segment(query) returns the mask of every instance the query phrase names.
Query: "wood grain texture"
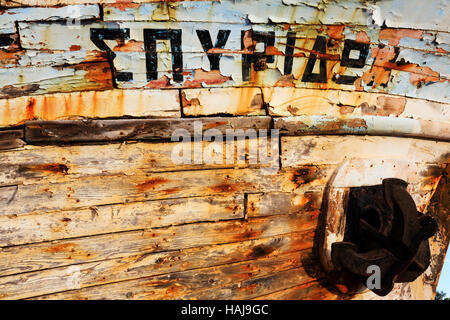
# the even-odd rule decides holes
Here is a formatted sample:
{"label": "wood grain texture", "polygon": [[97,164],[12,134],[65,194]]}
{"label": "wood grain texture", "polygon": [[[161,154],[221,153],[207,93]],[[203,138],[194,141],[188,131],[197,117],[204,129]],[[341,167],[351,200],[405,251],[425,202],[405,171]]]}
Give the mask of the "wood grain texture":
{"label": "wood grain texture", "polygon": [[[171,172],[150,174],[118,175],[84,176],[75,180],[69,179],[55,183],[41,184],[19,185],[13,188],[9,187],[0,187],[0,200],[3,205],[0,209],[0,215],[34,213],[102,205],[106,204],[186,197],[236,193],[253,193],[273,191],[283,191],[287,192],[296,191],[301,192],[315,186],[323,186],[335,168],[329,166],[315,167],[308,166],[273,174],[267,175],[259,169],[225,169]],[[184,185],[179,185],[182,180]]]}
{"label": "wood grain texture", "polygon": [[26,121],[35,119],[48,120],[65,120],[81,118],[136,117],[155,117],[159,118],[180,117],[181,113],[178,90],[158,90],[118,90],[90,91],[66,93],[59,93],[31,96],[24,96],[7,99],[0,99],[0,125],[3,126],[22,124]]}
{"label": "wood grain texture", "polygon": [[[228,129],[238,128],[243,130],[250,129],[266,129],[270,128],[270,117],[233,117],[227,118],[221,117],[189,119],[184,118],[176,119],[139,119],[127,120],[123,119],[111,120],[71,121],[45,121],[27,122],[25,126],[25,133],[27,141],[34,142],[56,142],[79,141],[104,141],[125,140],[148,139],[170,139],[175,131],[179,132],[183,130],[192,135],[200,133],[213,128],[219,130],[223,133]],[[195,131],[195,123],[199,123],[201,127],[200,132]]]}
{"label": "wood grain texture", "polygon": [[295,88],[288,87],[276,87],[272,88],[263,88],[264,103],[268,105],[269,114],[275,116],[293,116],[326,115],[331,117],[354,116],[394,116],[404,118],[412,118],[422,120],[442,121],[446,122],[450,121],[449,107],[448,104],[438,103],[420,99],[413,99],[397,96],[382,94],[359,92],[353,92],[338,90],[322,90]]}
{"label": "wood grain texture", "polygon": [[355,136],[321,135],[318,136],[281,137],[282,153],[281,159],[283,168],[292,167],[310,164],[337,164],[341,163],[347,159],[357,158],[366,159],[375,159],[407,161],[412,163],[431,164],[441,164],[450,162],[450,157],[448,153],[450,149],[450,143],[421,139],[416,139],[397,137],[363,136]]}
{"label": "wood grain texture", "polygon": [[116,204],[101,206],[94,206],[84,209],[33,214],[16,216],[0,217],[0,233],[4,235],[0,241],[0,247],[55,240],[134,230],[154,228],[191,223],[236,219],[244,218],[244,195],[239,195],[174,199],[123,204]]}
{"label": "wood grain texture", "polygon": [[[120,174],[130,175],[142,173],[231,168],[264,168],[268,166],[279,167],[279,153],[274,153],[267,163],[259,163],[254,151],[259,152],[259,160],[264,149],[258,138],[250,138],[246,140],[242,139],[226,142],[212,141],[194,142],[190,141],[186,142],[139,142],[133,141],[102,144],[58,145],[28,145],[22,149],[12,152],[4,153],[0,161],[0,185],[44,183],[60,181],[70,181],[82,176],[105,175],[105,168],[108,168],[107,175]],[[184,160],[180,161],[177,151],[179,151]],[[250,152],[250,148],[258,148],[258,145],[262,148]]]}
{"label": "wood grain texture", "polygon": [[2,248],[2,254],[5,258],[0,264],[0,276],[9,275],[88,262],[92,262],[136,255],[142,252],[161,252],[191,248],[208,245],[229,243],[274,236],[288,233],[306,231],[312,232],[318,222],[312,218],[309,213],[297,215],[284,215],[269,217],[256,218],[245,221],[236,220],[190,224],[161,228],[116,233],[57,241]]}
{"label": "wood grain texture", "polygon": [[0,131],[0,150],[5,150],[19,148],[26,144],[23,140],[24,136],[24,130],[22,129],[19,129],[15,130],[10,130]]}
{"label": "wood grain texture", "polygon": [[440,141],[450,141],[450,131],[449,122],[397,118],[393,117],[369,116],[342,116],[338,117],[322,116],[307,116],[285,117],[275,119],[274,127],[280,130],[280,133],[286,135],[305,135],[324,134],[347,135],[395,136],[402,137],[430,139]]}
{"label": "wood grain texture", "polygon": [[183,271],[229,264],[244,261],[248,261],[274,257],[280,255],[310,248],[313,244],[312,234],[308,232],[297,232],[259,239],[236,242],[225,244],[205,246],[188,249],[157,253],[142,251],[138,255],[122,258],[85,263],[9,276],[0,277],[1,299],[16,299],[36,296],[116,282]]}
{"label": "wood grain texture", "polygon": [[[21,96],[47,94],[61,92],[71,92],[87,90],[107,90],[113,88],[113,81],[111,69],[108,62],[92,62],[88,63],[82,63],[71,65],[64,65],[55,67],[51,66],[45,66],[41,67],[36,65],[31,67],[21,67],[0,69],[0,99],[11,98]],[[29,105],[27,109],[32,109],[33,105]]]}
{"label": "wood grain texture", "polygon": [[[275,273],[280,280],[280,275],[288,275],[284,270],[294,268],[298,271],[302,259],[309,253],[305,249],[305,252],[298,252],[226,265],[210,268],[205,268],[189,271],[184,271],[158,276],[92,287],[43,296],[37,299],[75,299],[79,300],[100,299],[117,299],[121,300],[130,299],[136,300],[173,299],[191,299],[195,297],[201,297],[200,299],[222,299],[224,289],[223,287],[234,283],[234,289],[241,283],[246,286],[250,282],[258,282],[258,277],[263,277]],[[244,296],[245,287],[241,291],[236,298]],[[270,286],[267,279],[265,284]],[[298,274],[295,279],[298,280]]]}

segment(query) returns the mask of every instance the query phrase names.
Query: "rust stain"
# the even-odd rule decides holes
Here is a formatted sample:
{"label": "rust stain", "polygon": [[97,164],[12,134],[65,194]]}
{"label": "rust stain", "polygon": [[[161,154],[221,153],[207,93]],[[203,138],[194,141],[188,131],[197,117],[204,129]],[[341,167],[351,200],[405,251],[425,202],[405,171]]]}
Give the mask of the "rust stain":
{"label": "rust stain", "polygon": [[293,75],[291,74],[287,75],[283,75],[274,85],[274,87],[295,87],[294,80],[295,80]]}
{"label": "rust stain", "polygon": [[163,190],[161,191],[166,195],[172,194],[180,191],[182,189],[178,188],[174,187],[175,188],[171,188]]}
{"label": "rust stain", "polygon": [[388,40],[388,44],[393,46],[398,45],[401,39],[407,37],[415,39],[421,39],[423,36],[423,31],[421,30],[405,29],[391,29],[387,28],[389,29],[384,29],[380,31],[379,35],[379,39],[382,40]]}
{"label": "rust stain", "polygon": [[[133,1],[129,0],[119,0],[114,3],[110,3],[105,5],[105,9],[107,9],[109,7],[115,8],[120,10],[121,11],[126,11],[127,8],[135,8],[135,9],[140,7],[140,4],[138,3],[134,3]],[[164,1],[166,0],[161,0]]]}
{"label": "rust stain", "polygon": [[434,82],[442,82],[446,80],[444,79],[440,80],[440,75],[439,73],[432,70],[431,68],[427,67],[420,67],[416,65],[412,65],[411,69],[410,67],[411,72],[413,71],[410,76],[410,83],[415,86],[419,87],[424,84],[426,84]]}
{"label": "rust stain", "polygon": [[204,85],[202,84],[204,83],[208,85],[217,85],[225,83],[227,81],[231,80],[231,77],[227,77],[222,75],[219,70],[216,70],[206,71],[202,69],[195,69],[194,72],[194,80],[190,81],[185,81],[184,86],[190,88],[200,88]]}
{"label": "rust stain", "polygon": [[336,40],[340,40],[344,39],[344,37],[343,32],[346,26],[344,25],[328,25],[327,28],[327,33],[329,37]]}
{"label": "rust stain", "polygon": [[273,46],[267,46],[266,49],[265,54],[270,55],[280,55],[284,56],[284,53],[277,48]]}
{"label": "rust stain", "polygon": [[319,170],[317,167],[313,166],[305,166],[293,171],[293,172],[290,178],[290,179],[294,184],[296,187],[300,187],[301,185],[309,183],[319,178]]}
{"label": "rust stain", "polygon": [[47,251],[52,253],[65,252],[75,252],[75,249],[77,245],[74,243],[65,243],[67,244],[62,244],[51,247],[47,249]]}
{"label": "rust stain", "polygon": [[234,237],[233,236],[234,240],[239,241],[243,241],[256,238],[260,236],[264,233],[264,230],[255,230],[252,228],[246,228],[243,232],[239,233]]}
{"label": "rust stain", "polygon": [[363,128],[367,129],[367,125],[365,120],[363,119],[352,119],[347,122],[347,126],[350,128]]}
{"label": "rust stain", "polygon": [[[206,129],[208,129],[220,126],[227,125],[228,123],[228,121],[214,121],[216,122],[206,123],[208,124],[203,124],[203,127]],[[197,98],[196,100],[198,100]]]}
{"label": "rust stain", "polygon": [[406,105],[406,98],[402,97],[379,96],[377,99],[378,106],[372,105],[371,107],[366,101],[360,105],[361,109],[361,113],[364,115],[377,115],[386,116],[393,115],[398,116],[403,113]]}
{"label": "rust stain", "polygon": [[296,107],[292,107],[290,104],[288,107],[287,105],[287,111],[291,113],[292,115],[296,115],[299,110],[300,109]]}
{"label": "rust stain", "polygon": [[26,109],[26,118],[27,120],[31,120],[35,118],[35,114],[34,110],[36,102],[35,98],[31,97],[29,97],[27,102]]}
{"label": "rust stain", "polygon": [[340,114],[344,115],[353,113],[355,108],[356,107],[352,106],[343,105],[339,107],[339,110]]}
{"label": "rust stain", "polygon": [[76,71],[81,70],[86,71],[85,78],[91,82],[96,84],[101,87],[107,89],[113,89],[112,75],[109,63],[107,62],[100,62],[98,63],[83,63],[73,66]]}
{"label": "rust stain", "polygon": [[363,31],[359,31],[356,35],[355,40],[356,42],[363,43],[370,43],[370,39],[367,34],[367,33]]}
{"label": "rust stain", "polygon": [[148,88],[156,88],[154,89],[161,88],[169,88],[173,87],[171,83],[170,85],[170,79],[165,75],[162,76],[162,77],[157,80],[152,80],[147,83],[145,87]]}
{"label": "rust stain", "polygon": [[71,45],[69,49],[71,51],[77,51],[81,50],[81,46],[79,45]]}
{"label": "rust stain", "polygon": [[34,93],[35,92],[41,88],[38,84],[28,84],[19,87],[11,85],[4,86],[0,91],[0,97],[11,98],[22,96]]}
{"label": "rust stain", "polygon": [[114,46],[113,51],[124,52],[144,52],[144,42],[142,41],[130,40],[125,44],[118,44],[115,48]]}
{"label": "rust stain", "polygon": [[211,191],[219,193],[234,192],[238,191],[240,189],[241,185],[237,184],[230,184],[225,182],[220,184],[207,188]]}
{"label": "rust stain", "polygon": [[146,181],[142,183],[137,185],[137,189],[142,192],[146,191],[150,189],[155,189],[158,185],[166,183],[170,181],[170,180],[164,178],[156,177],[158,178],[153,178]]}
{"label": "rust stain", "polygon": [[19,165],[18,172],[25,172],[32,171],[45,172],[59,174],[67,174],[70,168],[66,166],[68,165],[56,163],[48,163],[50,164],[26,165]]}

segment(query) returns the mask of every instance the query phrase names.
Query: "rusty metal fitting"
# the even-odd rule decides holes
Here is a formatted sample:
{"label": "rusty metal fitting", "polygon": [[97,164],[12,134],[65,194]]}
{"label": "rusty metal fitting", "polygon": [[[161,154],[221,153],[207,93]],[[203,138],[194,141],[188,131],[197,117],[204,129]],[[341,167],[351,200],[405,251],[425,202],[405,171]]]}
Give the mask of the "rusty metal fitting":
{"label": "rusty metal fitting", "polygon": [[426,216],[417,211],[414,201],[407,190],[407,183],[400,179],[391,178],[382,180],[382,185],[355,187],[350,188],[344,207],[345,223],[341,225],[343,238],[331,244],[331,259],[334,270],[341,271],[345,270],[366,285],[367,279],[373,274],[369,272],[371,266],[379,267],[380,286],[368,288],[379,296],[386,296],[393,288],[396,282],[412,282],[426,270],[430,263],[430,252],[428,239],[435,234],[438,228],[437,222],[431,216]]}

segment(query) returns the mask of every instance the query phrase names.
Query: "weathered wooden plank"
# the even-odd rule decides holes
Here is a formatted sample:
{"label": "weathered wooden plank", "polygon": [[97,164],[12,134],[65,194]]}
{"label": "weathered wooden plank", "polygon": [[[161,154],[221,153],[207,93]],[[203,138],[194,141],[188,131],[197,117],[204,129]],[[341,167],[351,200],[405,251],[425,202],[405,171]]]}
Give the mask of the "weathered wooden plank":
{"label": "weathered wooden plank", "polygon": [[[229,168],[271,168],[276,171],[279,167],[278,140],[267,139],[271,147],[266,147],[262,141],[255,134],[255,138],[241,139],[233,139],[233,141],[195,142],[190,141],[186,142],[131,142],[58,146],[38,146],[28,145],[23,149],[12,152],[4,153],[0,161],[0,185],[31,184],[74,180],[81,176],[105,175],[105,168],[108,168],[108,175],[120,174],[131,175],[140,173]],[[263,156],[266,149],[273,154],[266,160]],[[271,148],[275,145],[277,150]]]}
{"label": "weathered wooden plank", "polygon": [[295,266],[291,269],[275,272],[253,279],[245,279],[239,283],[235,283],[229,286],[208,289],[193,293],[183,296],[184,299],[197,299],[201,300],[206,299],[229,300],[243,300],[252,299],[269,293],[278,291],[289,288],[296,284],[306,283],[315,280],[315,278],[311,277],[304,269],[305,260],[309,259],[310,253],[307,254],[307,255],[301,258],[301,264]]}
{"label": "weathered wooden plank", "polygon": [[[2,0],[2,5],[7,7],[26,6],[51,6],[72,4],[99,3],[106,5],[105,18],[115,20],[138,20],[142,19],[171,20],[241,22],[248,16],[248,20],[253,23],[284,23],[349,24],[371,26],[380,26],[384,24],[389,27],[401,27],[415,29],[450,31],[450,27],[445,18],[450,9],[448,3],[444,0],[435,1],[431,4],[424,7],[422,2],[418,0],[406,2],[399,0],[376,3],[368,3],[355,0],[337,1],[318,1],[286,0],[280,1],[266,0],[254,2],[236,2],[231,0],[213,1],[179,1],[135,0],[124,3],[116,0]],[[152,2],[163,2],[159,4],[152,4]],[[420,15],[416,8],[421,8]]]}
{"label": "weathered wooden plank", "polygon": [[[131,299],[135,300],[144,299],[162,299],[166,300],[171,299],[195,299],[197,295],[204,297],[204,288],[209,288],[208,293],[213,293],[217,290],[221,291],[224,285],[245,283],[247,279],[253,279],[259,276],[266,276],[271,273],[282,272],[287,269],[294,268],[298,269],[301,265],[301,259],[307,255],[310,251],[301,251],[268,258],[248,261],[216,267],[179,272],[148,278],[141,279],[86,288],[78,290],[70,291],[38,297],[38,299],[75,299],[79,300],[96,299]],[[215,294],[211,294],[208,299],[217,299]]]}
{"label": "weathered wooden plank", "polygon": [[227,244],[207,246],[175,251],[156,253],[150,253],[142,252],[138,255],[125,258],[86,263],[10,276],[0,278],[1,299],[18,299],[32,297],[69,290],[78,289],[96,285],[102,285],[114,282],[189,270],[216,266],[257,259],[268,258],[309,248],[313,245],[313,232],[299,233],[298,232],[260,239],[237,242]]}
{"label": "weathered wooden plank", "polygon": [[24,134],[24,130],[22,129],[18,129],[14,130],[10,130],[0,131],[0,150],[2,150],[13,149],[22,147],[25,143],[23,140]]}
{"label": "weathered wooden plank", "polygon": [[97,51],[84,51],[80,50],[64,51],[38,50],[23,50],[12,45],[8,48],[0,49],[0,68],[8,68],[27,67],[38,66],[42,67],[47,66],[58,67],[66,65],[74,65],[82,63],[95,62],[107,62],[107,55],[105,52]]}
{"label": "weathered wooden plank", "polygon": [[392,136],[421,138],[425,138],[441,141],[450,141],[450,129],[449,122],[390,117],[374,116],[345,116],[335,117],[314,115],[312,116],[301,116],[277,118],[274,122],[274,127],[280,130],[281,135],[301,135],[324,134],[357,135]]}
{"label": "weathered wooden plank", "polygon": [[261,89],[257,88],[212,88],[210,89],[185,89],[181,91],[182,99],[183,114],[189,116],[209,115],[218,114],[247,115],[264,115],[265,111],[263,108],[263,101]]}
{"label": "weathered wooden plank", "polygon": [[290,288],[282,290],[255,298],[257,300],[331,300],[340,299],[340,296],[338,294],[334,293],[327,289],[317,281],[310,282],[294,286]]}
{"label": "weathered wooden plank", "polygon": [[318,216],[321,206],[322,200],[322,190],[307,191],[302,194],[297,194],[277,192],[272,192],[260,194],[247,194],[247,217],[254,217],[269,216],[283,214],[296,214],[303,211],[309,211],[313,212],[315,211]]}
{"label": "weathered wooden plank", "polygon": [[[436,1],[426,9],[416,0],[410,5],[406,5],[404,1],[392,1],[373,4],[359,1],[274,1],[266,0],[254,2],[237,2],[230,0],[223,0],[219,2],[181,2],[171,3],[167,6],[155,3],[149,3],[128,6],[106,5],[105,20],[146,20],[150,17],[157,20],[198,21],[243,22],[245,18],[254,23],[297,23],[350,24],[374,26],[380,26],[384,23],[390,27],[405,27],[410,28],[449,31],[450,29],[444,18],[450,9],[446,1]],[[423,14],[419,15],[413,8],[423,8]],[[441,15],[435,13],[441,9]],[[208,15],[201,14],[208,11]]]}
{"label": "weathered wooden plank", "polygon": [[[311,24],[290,25],[282,24],[252,24],[208,21],[204,20],[196,23],[179,21],[171,21],[171,29],[182,30],[179,46],[184,54],[195,53],[221,53],[227,56],[249,54],[263,51],[252,46],[242,47],[240,40],[244,37],[249,40],[255,35],[273,35],[273,44],[268,45],[267,54],[277,57],[309,57],[312,52],[322,58],[332,61],[339,61],[344,47],[360,50],[357,44],[367,45],[368,52],[359,64],[382,66],[392,69],[407,70],[421,73],[431,71],[427,68],[411,70],[412,66],[406,67],[409,63],[423,65],[424,59],[431,64],[430,68],[440,72],[444,77],[448,78],[449,68],[444,63],[449,60],[446,40],[448,33],[421,30],[368,28],[356,26]],[[107,40],[108,47],[117,54],[133,54],[144,59],[146,48],[143,30],[166,29],[167,23],[147,19],[141,22],[137,21],[93,22],[85,23],[75,30],[66,25],[41,22],[19,23],[23,49],[43,50],[88,51],[101,49],[90,39],[90,29],[95,28],[120,31],[125,34],[117,35],[116,40]],[[205,50],[206,40],[204,36],[198,34],[196,30],[208,30],[213,44],[220,30],[229,32],[227,39],[218,47]],[[166,59],[164,52],[178,52],[167,43],[160,42],[157,46],[157,52]],[[319,36],[329,41],[325,51],[312,50]],[[346,52],[344,60],[348,58],[352,62],[357,62],[358,56],[350,58]],[[388,61],[403,60],[402,64],[389,64]],[[362,66],[346,65],[351,68],[359,68]],[[253,30],[253,33],[248,32],[243,35],[243,31]],[[47,33],[53,29],[56,33]],[[60,32],[64,33],[66,37],[61,36]],[[287,44],[288,36],[291,40]],[[206,17],[203,10],[202,16]],[[188,69],[189,63],[184,68]],[[220,57],[220,63],[224,63]]]}
{"label": "weathered wooden plank", "polygon": [[87,236],[133,230],[153,228],[190,223],[244,218],[244,195],[238,195],[175,199],[100,206],[96,206],[84,209],[68,211],[61,211],[18,216],[0,217],[0,232],[3,236],[0,242],[0,246],[7,246]]}
{"label": "weathered wooden plank", "polygon": [[26,6],[41,7],[60,6],[74,4],[115,4],[120,7],[121,6],[136,4],[140,3],[163,2],[189,1],[217,1],[215,0],[132,0],[125,2],[122,0],[1,0],[0,3],[2,6],[9,7],[21,7]]}
{"label": "weathered wooden plank", "polygon": [[420,278],[422,280],[417,287],[413,288],[414,293],[420,295],[421,289],[427,293],[428,295],[431,290],[431,298],[435,295],[438,283],[448,250],[450,239],[450,216],[449,212],[450,208],[450,184],[449,182],[450,166],[447,165],[441,177],[433,190],[432,196],[427,203],[427,206],[424,212],[432,216],[437,220],[439,227],[438,233],[429,240],[431,255],[431,265]]}
{"label": "weathered wooden plank", "polygon": [[411,118],[424,120],[443,121],[450,121],[449,105],[420,99],[411,99],[399,96],[372,93],[358,92],[352,92],[333,90],[320,90],[284,87],[276,87],[274,88],[263,88],[264,103],[267,105],[270,115],[277,116],[294,116],[325,115],[339,117],[343,115],[362,116],[395,116],[405,118]]}
{"label": "weathered wooden plank", "polygon": [[74,20],[78,21],[90,19],[96,19],[100,18],[100,10],[98,5],[80,4],[82,5],[71,5],[62,7],[44,8],[35,7],[19,8],[12,8],[0,11],[0,33],[15,33],[15,22],[20,21],[51,21],[68,19],[67,24],[71,26],[75,24]]}
{"label": "weathered wooden plank", "polygon": [[6,247],[1,249],[3,259],[0,263],[0,276],[9,275],[77,264],[138,255],[142,252],[148,253],[153,252],[160,252],[191,248],[208,245],[229,243],[275,236],[294,232],[313,231],[317,224],[317,219],[312,219],[310,213],[305,212],[299,215],[282,215],[270,217],[256,218],[245,220],[234,220],[204,223],[188,224],[169,227],[131,231],[49,242],[38,243],[18,246]]}
{"label": "weathered wooden plank", "polygon": [[[19,185],[12,190],[10,188],[0,187],[0,196],[1,202],[0,215],[6,215],[69,209],[107,204],[151,200],[236,193],[253,193],[275,191],[289,192],[294,191],[299,191],[316,186],[323,186],[335,168],[328,166],[306,166],[287,171],[269,174],[260,169],[225,169],[171,172],[150,174],[118,175],[83,176],[75,180],[70,178],[53,183],[39,183],[27,185]],[[55,175],[65,174],[58,171]]]}
{"label": "weathered wooden plank", "polygon": [[[38,119],[47,120],[69,119],[79,117],[98,118],[132,116],[137,117],[181,117],[181,111],[178,90],[158,90],[117,90],[93,91],[66,93],[60,93],[32,96],[25,96],[8,99],[0,99],[0,125],[3,126],[15,125],[28,120]],[[23,90],[18,90],[17,95],[23,94]]]}
{"label": "weathered wooden plank", "polygon": [[[365,31],[350,32],[335,26],[329,26],[325,29],[314,26],[312,31],[306,27],[298,32],[285,30],[281,24],[277,28],[260,25],[251,27],[237,23],[228,24],[197,22],[173,22],[170,27],[179,31],[177,42],[172,40],[170,50],[167,43],[156,47],[157,62],[152,62],[154,57],[149,50],[151,35],[143,35],[166,29],[166,22],[118,22],[116,27],[107,32],[122,32],[121,39],[112,40],[117,44],[109,48],[115,53],[114,64],[116,70],[128,76],[115,78],[120,88],[168,87],[235,86],[293,86],[301,88],[338,89],[388,93],[449,103],[448,94],[449,55],[408,49],[404,53],[392,44],[403,38],[414,37],[424,39],[425,33],[415,34],[402,31],[397,34],[393,32],[380,34],[373,44]],[[39,23],[20,23],[23,48],[62,50],[75,46],[80,50],[99,50],[90,37],[90,30],[107,28],[106,23],[95,23],[82,26],[81,32],[65,37],[60,36],[72,33],[63,25],[56,25],[55,35],[46,37],[51,24]],[[197,30],[208,30],[216,33],[224,28],[230,32],[227,42],[219,48],[205,49],[206,40],[199,41]],[[266,59],[254,43],[261,43],[260,36],[268,37],[273,31],[273,44],[265,46]],[[318,53],[322,62],[319,73],[313,72]],[[350,56],[351,50],[360,52],[359,58]],[[388,41],[388,46],[380,48],[378,41]]]}
{"label": "weathered wooden plank", "polygon": [[415,139],[395,137],[361,136],[336,136],[324,135],[317,136],[281,137],[281,162],[283,168],[306,165],[339,164],[345,160],[354,158],[369,159],[395,160],[406,161],[413,163],[434,164],[441,164],[450,162],[450,143],[421,139]]}
{"label": "weathered wooden plank", "polygon": [[170,139],[175,132],[181,133],[184,132],[193,136],[200,135],[209,129],[215,129],[225,134],[227,129],[240,129],[244,130],[251,129],[269,129],[271,117],[213,117],[209,118],[197,118],[164,119],[102,120],[80,121],[42,121],[26,122],[25,129],[26,140],[30,142],[57,142],[80,141],[104,141],[125,140],[148,139]]}
{"label": "weathered wooden plank", "polygon": [[[109,63],[107,62],[93,62],[91,63],[82,63],[74,65],[62,66],[57,67],[47,66],[41,67],[37,66],[0,69],[0,99],[9,98],[26,95],[35,95],[62,92],[70,92],[88,90],[105,90],[113,88],[113,81]],[[32,111],[33,104],[26,109]]]}

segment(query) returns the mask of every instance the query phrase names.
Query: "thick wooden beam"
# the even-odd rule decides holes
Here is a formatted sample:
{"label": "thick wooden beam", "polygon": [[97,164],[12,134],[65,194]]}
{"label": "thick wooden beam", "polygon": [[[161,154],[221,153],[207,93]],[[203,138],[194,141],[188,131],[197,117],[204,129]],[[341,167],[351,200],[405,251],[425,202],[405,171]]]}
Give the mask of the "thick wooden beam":
{"label": "thick wooden beam", "polygon": [[138,255],[122,258],[105,260],[97,262],[88,262],[75,265],[60,267],[3,277],[0,278],[0,286],[1,290],[0,299],[16,299],[32,297],[70,290],[79,289],[91,286],[102,285],[115,282],[196,269],[236,263],[242,261],[249,261],[268,258],[311,248],[313,244],[313,234],[309,232],[297,232],[264,238],[224,244],[204,246],[188,249],[154,253],[143,250]]}
{"label": "thick wooden beam", "polygon": [[16,130],[12,130],[0,131],[0,150],[5,150],[18,148],[22,147],[25,143],[23,140],[24,136],[24,131],[23,129],[20,129]]}
{"label": "thick wooden beam", "polygon": [[[270,129],[270,117],[215,117],[211,118],[149,119],[128,119],[108,120],[44,121],[39,121],[27,122],[25,125],[25,137],[28,142],[61,142],[94,141],[133,140],[144,139],[170,139],[175,131],[180,132],[183,130],[192,135],[214,128],[225,134],[227,129],[240,129],[244,130],[251,129]],[[195,131],[195,123],[201,127],[200,131]]]}

